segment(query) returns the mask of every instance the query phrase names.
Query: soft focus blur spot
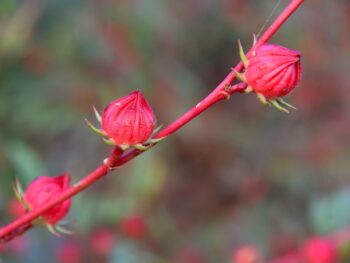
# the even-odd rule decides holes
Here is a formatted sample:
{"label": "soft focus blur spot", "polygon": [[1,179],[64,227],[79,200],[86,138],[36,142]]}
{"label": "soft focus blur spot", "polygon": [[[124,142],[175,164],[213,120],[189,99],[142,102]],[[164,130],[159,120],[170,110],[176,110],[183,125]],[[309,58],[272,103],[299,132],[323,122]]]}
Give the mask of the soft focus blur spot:
{"label": "soft focus blur spot", "polygon": [[338,262],[338,254],[336,246],[332,241],[325,238],[317,237],[315,237],[306,242],[304,246],[304,259],[306,263],[334,263]]}
{"label": "soft focus blur spot", "polygon": [[12,253],[20,255],[26,253],[28,250],[30,246],[28,237],[24,236],[20,236],[20,237],[14,239],[4,244],[0,244],[0,252],[3,253]]}
{"label": "soft focus blur spot", "polygon": [[257,249],[253,246],[248,246],[248,245],[240,248],[236,251],[234,252],[233,259],[232,263],[262,263],[260,255]]}
{"label": "soft focus blur spot", "polygon": [[90,237],[90,244],[93,252],[101,256],[107,255],[117,243],[116,235],[115,234],[112,230],[106,228],[104,229],[98,229],[93,232]]}
{"label": "soft focus blur spot", "polygon": [[141,239],[145,237],[148,232],[148,227],[143,217],[139,215],[130,215],[132,216],[127,216],[122,218],[119,224],[120,229],[122,233],[128,237],[136,239]]}
{"label": "soft focus blur spot", "polygon": [[57,250],[57,258],[59,263],[78,263],[83,262],[83,248],[81,244],[74,240],[68,240],[61,244],[61,245]]}
{"label": "soft focus blur spot", "polygon": [[203,259],[203,254],[198,249],[189,247],[185,247],[178,252],[175,258],[175,262],[178,263],[204,263],[206,262],[204,258]]}
{"label": "soft focus blur spot", "polygon": [[50,70],[49,65],[50,67],[50,60],[46,50],[45,50],[41,47],[37,46],[33,46],[35,47],[28,48],[25,52],[22,59],[23,63],[23,65],[27,71],[33,74],[38,74],[36,75],[44,74],[45,72]]}
{"label": "soft focus blur spot", "polygon": [[281,256],[276,259],[271,261],[270,263],[301,263],[302,258],[298,252],[292,252],[285,255]]}

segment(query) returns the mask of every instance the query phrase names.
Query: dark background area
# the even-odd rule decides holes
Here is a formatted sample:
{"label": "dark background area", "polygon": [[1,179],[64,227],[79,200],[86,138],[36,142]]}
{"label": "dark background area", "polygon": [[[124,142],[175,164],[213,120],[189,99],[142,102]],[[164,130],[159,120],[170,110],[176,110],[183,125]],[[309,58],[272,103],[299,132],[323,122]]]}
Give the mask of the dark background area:
{"label": "dark background area", "polygon": [[[298,108],[286,114],[260,104],[254,95],[236,94],[229,101],[219,103],[153,149],[114,172],[75,198],[66,227],[74,231],[75,235],[56,238],[43,228],[37,228],[1,248],[0,262],[118,262],[174,262],[178,263],[233,262],[233,255],[241,246],[254,246],[265,259],[276,258],[296,248],[311,235],[326,235],[345,228],[350,224],[349,130],[350,38],[350,1],[306,1],[273,38],[271,42],[302,51],[302,82],[286,100]],[[239,0],[193,0],[181,1],[159,0],[53,0],[31,1],[0,0],[0,223],[4,225],[14,218],[12,185],[16,177],[25,185],[38,175],[55,175],[69,171],[75,183],[97,166],[112,150],[85,126],[84,117],[94,121],[91,103],[101,110],[111,101],[137,89],[141,90],[155,111],[159,125],[167,125],[195,104],[215,87],[238,61],[237,39],[241,39],[246,51],[252,45],[253,33],[258,33],[279,1]],[[272,19],[289,3],[285,0],[277,7]]]}

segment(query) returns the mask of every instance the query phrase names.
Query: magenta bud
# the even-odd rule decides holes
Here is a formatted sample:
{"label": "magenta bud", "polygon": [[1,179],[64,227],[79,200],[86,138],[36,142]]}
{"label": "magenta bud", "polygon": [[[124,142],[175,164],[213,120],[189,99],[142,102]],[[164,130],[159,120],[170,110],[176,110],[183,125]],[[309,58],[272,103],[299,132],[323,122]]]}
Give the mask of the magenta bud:
{"label": "magenta bud", "polygon": [[[30,210],[34,210],[39,208],[51,201],[58,198],[61,194],[69,188],[70,179],[70,175],[66,173],[55,177],[43,176],[39,176],[29,184],[24,194],[23,199],[26,204],[30,209]],[[55,225],[59,221],[65,217],[69,211],[71,204],[71,199],[67,199],[67,200],[50,209],[42,215],[44,222],[49,225]]]}
{"label": "magenta bud", "polygon": [[300,52],[288,49],[279,45],[265,44],[250,52],[247,56],[248,63],[246,67],[244,75],[245,81],[251,88],[253,91],[264,96],[268,100],[272,100],[280,98],[291,92],[299,82],[301,73],[301,65],[300,60],[301,56]]}
{"label": "magenta bud", "polygon": [[128,95],[120,98],[110,103],[104,110],[102,116],[102,126],[101,131],[115,144],[123,148],[127,148],[127,147],[145,143],[151,136],[154,130],[155,124],[155,117],[152,109],[143,96],[140,91],[135,91]]}

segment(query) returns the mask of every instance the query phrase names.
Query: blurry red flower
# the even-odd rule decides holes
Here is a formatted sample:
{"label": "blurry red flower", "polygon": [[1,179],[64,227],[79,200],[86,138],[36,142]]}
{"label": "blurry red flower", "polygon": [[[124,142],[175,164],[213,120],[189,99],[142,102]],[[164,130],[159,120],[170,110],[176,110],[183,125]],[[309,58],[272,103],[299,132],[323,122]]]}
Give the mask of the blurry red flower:
{"label": "blurry red flower", "polygon": [[140,91],[135,91],[128,95],[120,98],[110,103],[104,110],[102,116],[102,132],[114,143],[124,148],[144,143],[149,139],[153,132],[155,124],[155,117],[152,109],[143,96]]}
{"label": "blurry red flower", "polygon": [[82,248],[78,242],[70,240],[70,241],[63,243],[61,247],[58,248],[57,253],[57,258],[59,263],[77,263],[82,262],[83,256],[83,252]]}
{"label": "blurry red flower", "polygon": [[0,253],[4,252],[8,252],[16,254],[22,254],[27,252],[29,247],[29,241],[27,237],[25,236],[19,236],[14,239],[13,239],[8,242],[4,243],[0,243]]}
{"label": "blurry red flower", "polygon": [[185,247],[179,252],[174,261],[174,262],[179,263],[202,263],[206,262],[204,259],[202,252],[195,248],[191,247]]}
{"label": "blurry red flower", "polygon": [[[40,176],[31,182],[27,188],[24,194],[24,200],[33,210],[38,208],[61,195],[63,192],[69,188],[70,175],[66,173],[55,177]],[[52,208],[48,211],[41,216],[48,225],[54,225],[60,220],[66,216],[69,211],[71,203],[71,199],[69,199]]]}
{"label": "blurry red flower", "polygon": [[303,255],[305,262],[306,263],[336,263],[338,258],[336,245],[330,240],[325,238],[317,237],[312,239],[311,239],[307,242],[306,243],[303,248]]}
{"label": "blurry red flower", "polygon": [[302,262],[302,258],[298,252],[291,252],[278,258],[268,263],[300,263]]}
{"label": "blurry red flower", "polygon": [[138,239],[142,238],[147,234],[148,230],[146,223],[142,217],[137,215],[133,216],[131,216],[123,218],[120,223],[120,228],[123,233],[127,236],[133,238]]}
{"label": "blurry red flower", "polygon": [[107,229],[100,229],[93,232],[90,238],[90,243],[91,247],[94,252],[95,253],[99,255],[105,255],[109,253],[112,250],[116,243],[116,239],[115,235],[111,230]]}
{"label": "blurry red flower", "polygon": [[262,263],[259,252],[257,250],[254,246],[251,246],[247,245],[240,248],[234,253],[233,258],[233,263]]}
{"label": "blurry red flower", "polygon": [[244,75],[246,83],[253,89],[253,91],[264,96],[268,100],[273,100],[284,96],[294,89],[299,82],[301,73],[300,54],[298,51],[291,50],[279,45],[265,44],[250,52],[247,56],[248,63]]}
{"label": "blurry red flower", "polygon": [[36,74],[42,74],[46,72],[50,67],[51,62],[50,60],[49,53],[42,47],[38,46],[34,46],[32,47],[31,47],[26,50],[22,59],[23,64],[26,69],[27,70],[31,73]]}

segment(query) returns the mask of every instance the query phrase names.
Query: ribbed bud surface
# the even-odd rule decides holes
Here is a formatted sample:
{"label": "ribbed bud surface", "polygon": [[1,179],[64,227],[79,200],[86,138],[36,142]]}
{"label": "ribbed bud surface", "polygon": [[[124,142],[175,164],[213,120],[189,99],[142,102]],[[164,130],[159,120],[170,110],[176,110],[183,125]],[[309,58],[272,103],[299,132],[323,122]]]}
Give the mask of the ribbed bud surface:
{"label": "ribbed bud surface", "polygon": [[152,109],[143,96],[140,91],[135,91],[128,95],[120,98],[114,101],[107,106],[103,112],[102,117],[102,131],[116,144],[122,146],[131,146],[144,143],[149,139],[153,132],[155,124],[155,117]]}
{"label": "ribbed bud surface", "polygon": [[285,96],[294,89],[300,80],[301,70],[301,65],[300,60],[301,56],[300,52],[288,49],[278,45],[264,44],[248,54],[247,56],[248,62],[244,75],[246,82],[255,92],[263,95],[266,99],[271,100]]}

